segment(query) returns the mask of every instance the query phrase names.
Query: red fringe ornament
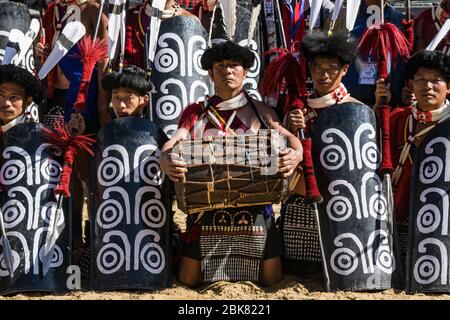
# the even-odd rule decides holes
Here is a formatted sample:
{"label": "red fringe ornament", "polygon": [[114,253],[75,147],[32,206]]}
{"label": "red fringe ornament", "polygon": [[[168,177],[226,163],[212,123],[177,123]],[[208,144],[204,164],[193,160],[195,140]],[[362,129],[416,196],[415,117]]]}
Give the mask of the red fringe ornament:
{"label": "red fringe ornament", "polygon": [[287,86],[295,86],[298,90],[298,92],[302,92],[302,88],[306,88],[306,81],[302,81],[301,77],[297,76],[301,74],[301,67],[294,55],[294,52],[282,48],[278,48],[267,51],[264,55],[269,55],[275,53],[279,55],[273,59],[268,66],[259,84],[261,95],[277,97],[282,88],[284,78]]}
{"label": "red fringe ornament", "polygon": [[414,48],[414,23],[416,23],[412,19],[408,21],[404,19],[403,21],[402,19],[402,25],[404,26],[405,30],[405,38],[407,39],[409,46],[409,53],[411,54]]}
{"label": "red fringe ornament", "polygon": [[88,94],[89,86],[92,74],[96,63],[107,58],[108,56],[108,47],[107,43],[105,39],[97,39],[93,40],[89,37],[85,36],[78,44],[80,51],[79,57],[82,61],[83,65],[81,80],[80,85],[75,103],[75,109],[79,112],[83,112]]}
{"label": "red fringe ornament", "polygon": [[94,154],[90,147],[96,141],[88,136],[92,135],[77,136],[73,136],[57,122],[55,131],[44,127],[44,131],[46,138],[46,140],[62,149],[64,153],[64,163],[60,178],[60,181],[58,185],[54,190],[54,194],[61,194],[65,197],[70,197],[70,193],[69,188],[73,162],[77,153],[83,150],[93,157]]}
{"label": "red fringe ornament", "polygon": [[376,26],[372,26],[365,31],[359,43],[360,54],[362,58],[367,59],[371,56],[375,57],[378,63],[378,67],[379,77],[382,78],[387,79],[388,75],[386,58],[387,60],[388,52],[391,59],[391,63],[395,68],[398,57],[409,58],[409,49],[410,45],[404,34],[393,24],[388,22],[381,25],[380,27]]}
{"label": "red fringe ornament", "polygon": [[381,125],[382,139],[381,144],[382,142],[382,156],[381,171],[384,175],[384,173],[390,173],[393,171],[393,167],[391,158],[390,139],[390,127],[389,123],[390,117],[390,107],[387,105],[382,105],[379,110]]}
{"label": "red fringe ornament", "polygon": [[311,138],[306,138],[301,140],[303,148],[303,169],[305,180],[306,198],[311,201],[320,203],[323,200],[318,188],[317,183],[315,176],[313,163],[312,156],[312,142]]}

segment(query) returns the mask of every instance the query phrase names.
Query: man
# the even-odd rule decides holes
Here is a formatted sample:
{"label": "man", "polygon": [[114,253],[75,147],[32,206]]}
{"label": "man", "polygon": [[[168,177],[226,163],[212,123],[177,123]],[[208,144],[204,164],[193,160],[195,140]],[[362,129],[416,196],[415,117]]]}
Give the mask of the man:
{"label": "man", "polygon": [[[85,277],[90,270],[92,287],[97,290],[136,289],[148,289],[155,290],[165,288],[170,284],[170,256],[175,253],[171,251],[172,204],[173,200],[170,180],[162,174],[159,168],[159,151],[167,140],[165,133],[157,125],[142,117],[143,110],[148,104],[148,92],[152,89],[151,84],[146,78],[145,71],[135,66],[126,66],[119,72],[105,74],[102,84],[105,89],[112,94],[111,106],[117,118],[102,128],[97,135],[97,156],[91,183],[95,190],[92,205],[95,209],[95,218],[91,221],[93,233],[90,249],[83,257],[81,268]],[[114,267],[105,260],[111,243],[122,245],[120,237],[104,242],[113,233],[121,235],[134,245],[133,255],[142,258],[135,260],[134,269]],[[118,172],[113,182],[110,178],[108,168],[112,162],[122,161],[126,168],[132,168],[132,173],[122,174]],[[111,201],[119,205],[125,201],[126,205],[120,208],[126,218],[119,224],[119,216],[113,217],[114,223],[109,217],[108,210],[114,210]],[[83,121],[81,117],[75,119],[68,125],[75,128],[84,127],[75,120]],[[119,160],[115,151],[127,156]],[[144,253],[149,250],[148,256]],[[134,217],[132,222],[128,219]]]}
{"label": "man", "polygon": [[[280,151],[280,162],[279,171],[285,176],[290,176],[302,157],[302,150],[301,145],[297,138],[288,132],[279,124],[274,111],[263,103],[254,101],[242,89],[244,80],[255,59],[254,55],[249,49],[240,46],[231,41],[225,41],[206,50],[201,59],[202,68],[207,70],[214,84],[216,94],[203,102],[190,105],[184,111],[180,119],[179,127],[172,138],[162,148],[161,169],[174,181],[178,182],[182,180],[187,168],[185,163],[172,153],[172,149],[177,141],[185,139],[200,139],[209,136],[222,136],[229,132],[236,134],[256,134],[260,128],[274,129],[287,137],[290,147]],[[281,250],[280,241],[273,220],[273,212],[271,206],[256,206],[244,208],[231,208],[227,214],[237,214],[245,208],[247,213],[255,219],[264,217],[267,233],[267,238],[264,257],[258,256],[258,263],[248,268],[243,268],[240,264],[235,266],[227,265],[227,260],[250,261],[247,256],[254,254],[253,249],[242,248],[248,254],[243,257],[236,257],[232,254],[219,264],[230,272],[220,279],[235,279],[249,280],[239,277],[246,269],[250,269],[246,276],[259,280],[263,285],[267,286],[277,283],[282,277],[280,260]],[[208,278],[203,267],[207,257],[201,258],[200,242],[198,238],[185,246],[180,264],[179,281],[183,284],[193,287],[200,282],[201,276],[208,281],[216,281],[214,277]],[[207,211],[202,215],[191,214],[188,218],[188,231],[194,231],[195,226],[211,218],[218,210]],[[217,122],[208,116],[212,112],[216,115]],[[204,103],[208,105],[208,114],[203,110]],[[261,273],[258,269],[261,264]]]}
{"label": "man", "polygon": [[[308,99],[305,108],[292,110],[285,116],[285,123],[288,130],[295,135],[301,129],[312,130],[315,118],[329,106],[350,102],[355,103],[362,103],[352,97],[343,84],[342,79],[357,56],[357,49],[355,41],[348,41],[348,34],[343,31],[336,31],[329,37],[324,33],[316,33],[307,35],[301,43],[301,51],[310,62],[311,77],[314,89],[313,95]],[[285,252],[284,269],[297,274],[303,274],[320,270],[321,255],[317,231],[313,232],[317,227],[316,223],[310,223],[306,225],[298,225],[294,223],[297,215],[305,215],[304,221],[315,221],[311,212],[312,208],[305,201],[306,190],[303,175],[299,181],[294,187],[294,192],[282,208],[281,215],[281,230],[284,240]],[[298,243],[298,238],[311,240]]]}
{"label": "man", "polygon": [[[25,110],[32,102],[39,103],[42,99],[42,90],[39,83],[31,73],[19,67],[12,65],[1,65],[0,70],[0,121],[2,136],[2,153],[4,157],[0,170],[2,174],[2,218],[10,247],[9,253],[4,244],[2,248],[2,255],[6,261],[12,261],[10,270],[0,278],[0,294],[36,291],[63,292],[68,290],[66,283],[67,276],[66,272],[71,260],[70,232],[67,222],[71,212],[67,209],[67,202],[63,202],[63,213],[58,223],[66,221],[65,225],[60,229],[55,241],[55,255],[50,266],[51,272],[44,274],[42,260],[34,259],[44,252],[47,236],[50,232],[49,221],[51,214],[47,209],[56,207],[54,190],[59,182],[62,165],[60,152],[56,153],[45,137],[41,124],[28,121]],[[7,220],[7,213],[13,210],[21,215]],[[14,170],[14,168],[22,168],[25,170]],[[16,254],[22,251],[22,255]]]}
{"label": "man", "polygon": [[[142,117],[144,108],[148,105],[148,93],[151,89],[151,85],[146,79],[145,71],[138,67],[133,65],[122,68],[122,72],[114,72],[106,74],[102,82],[102,86],[106,91],[111,92],[111,100],[110,107],[116,116],[118,118],[136,116]],[[85,126],[83,117],[80,115],[75,115],[68,124],[69,129],[76,131],[79,134],[83,134]]]}
{"label": "man", "polygon": [[15,125],[26,122],[27,117],[24,110],[33,102],[38,103],[42,100],[42,90],[36,79],[27,71],[19,67],[12,65],[2,65],[0,69],[0,123],[2,127],[2,133],[4,133]]}
{"label": "man", "polygon": [[[414,160],[414,151],[424,139],[429,131],[444,117],[450,113],[450,106],[446,97],[450,92],[450,58],[441,52],[420,50],[408,62],[406,66],[406,77],[409,87],[413,90],[416,100],[411,107],[394,109],[390,117],[391,151],[395,167],[392,179],[394,190],[394,204],[397,223],[399,223],[399,232],[406,233],[412,169]],[[380,105],[381,97],[385,96],[390,99],[389,91],[386,85],[381,82],[377,85],[376,97],[377,105]],[[403,243],[403,250],[406,250],[406,243]]]}
{"label": "man", "polygon": [[[375,103],[374,94],[377,79],[376,64],[376,60],[366,61],[361,59],[357,59],[355,64],[351,65],[346,75],[343,79],[343,82],[355,98],[370,106]],[[359,40],[369,26],[381,23],[381,12],[380,8],[381,0],[363,0],[358,12],[353,14],[357,15],[355,24],[351,34],[355,39]],[[390,77],[391,89],[394,105],[401,104],[402,90],[404,83],[403,72],[404,74],[404,61],[398,61],[396,67],[391,67]],[[404,14],[392,7],[387,0],[383,0],[383,4],[384,20],[393,24],[403,31],[402,21],[405,17]],[[336,30],[345,28],[346,13],[342,12],[336,22],[335,29]]]}
{"label": "man", "polygon": [[[150,20],[153,10],[151,6],[151,0],[145,0],[142,4],[131,9],[127,12],[126,19],[126,32],[125,65],[135,65],[141,68],[145,69],[145,59],[147,55],[145,52],[145,34],[149,32]],[[162,20],[181,15],[194,17],[197,20],[195,16],[186,10],[180,7],[180,5],[174,0],[168,0],[165,5],[165,7],[161,17]]]}
{"label": "man", "polygon": [[[38,58],[44,61],[53,47],[66,24],[72,21],[81,21],[86,29],[86,36],[93,38],[99,16],[100,4],[94,0],[64,0],[51,2],[44,14],[42,27],[45,31],[45,44],[40,42],[36,44],[35,51]],[[75,45],[49,74],[46,79],[48,97],[49,97],[47,109],[44,116],[44,124],[46,116],[63,115],[66,121],[81,116],[72,110],[77,95],[78,87],[74,78],[81,78],[82,66],[80,59],[74,58],[79,47]],[[108,59],[97,61],[97,78],[92,77],[91,82],[89,99],[86,99],[86,105],[84,114],[86,125],[86,131],[90,134],[96,134],[102,124],[106,123],[109,116],[107,111],[108,99],[106,91],[102,89],[100,84],[106,71]],[[85,161],[76,161],[72,179],[72,184],[75,191],[72,200],[74,215],[74,248],[82,248],[82,214],[85,196],[83,191],[88,183],[89,167],[85,165],[77,165]],[[107,40],[107,30],[108,20],[105,13],[101,13],[97,38]]]}
{"label": "man", "polygon": [[[430,8],[423,10],[415,20],[415,52],[425,48],[434,38],[443,25],[450,16],[450,0],[442,0],[441,2],[435,5]],[[437,48],[439,50],[449,55],[450,53],[450,37],[448,34]]]}
{"label": "man", "polygon": [[[371,108],[351,96],[341,81],[348,71],[357,54],[357,44],[345,31],[336,31],[329,35],[325,32],[308,34],[301,43],[301,50],[310,63],[311,75],[315,92],[308,98],[304,110],[293,110],[287,116],[288,129],[293,132],[306,128],[306,136],[310,136],[312,145],[310,164],[304,163],[306,173],[311,174],[309,166],[313,164],[317,185],[305,174],[305,182],[301,179],[295,191],[298,195],[290,198],[283,209],[282,224],[288,231],[284,232],[285,247],[302,246],[306,238],[308,243],[304,245],[302,257],[304,261],[317,261],[322,258],[326,287],[328,291],[347,290],[353,291],[368,290],[378,290],[391,287],[395,268],[392,239],[387,222],[380,222],[379,217],[387,214],[384,206],[378,205],[386,196],[381,189],[381,179],[377,173],[380,163],[380,149],[376,138],[377,126],[376,118]],[[364,252],[378,234],[383,234],[385,238],[386,262],[385,268],[379,268],[378,263],[367,268],[357,262],[362,259],[364,265],[366,258]],[[311,208],[304,201],[296,202],[298,197],[314,190],[317,198],[319,192],[323,201]],[[318,221],[320,228],[315,236],[311,230],[318,227],[314,223],[304,226],[302,221]],[[372,151],[370,161],[366,158],[369,147]],[[288,234],[294,227],[298,230],[296,235]],[[382,249],[379,243],[373,246],[374,251]],[[321,239],[320,248],[317,243],[317,238]],[[296,210],[291,210],[296,206],[302,206]],[[367,159],[362,161],[358,157]],[[372,278],[378,279],[375,283]]]}

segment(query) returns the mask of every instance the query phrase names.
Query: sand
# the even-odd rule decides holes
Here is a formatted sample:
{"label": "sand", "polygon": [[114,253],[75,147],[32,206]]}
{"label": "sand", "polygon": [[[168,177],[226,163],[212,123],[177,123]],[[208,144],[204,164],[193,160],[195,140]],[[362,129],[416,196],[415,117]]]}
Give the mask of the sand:
{"label": "sand", "polygon": [[[310,276],[300,277],[286,273],[281,282],[269,288],[265,288],[251,282],[245,281],[232,283],[224,281],[203,285],[195,289],[188,288],[178,283],[174,277],[172,281],[170,288],[158,291],[126,291],[108,292],[74,291],[69,293],[58,295],[39,293],[30,293],[1,297],[0,300],[198,300],[202,299],[209,300],[226,300],[230,299],[247,300],[268,300],[273,299],[280,300],[450,300],[450,294],[407,294],[403,291],[393,289],[379,292],[340,292],[332,293],[326,292],[323,283],[323,278],[321,274]],[[185,215],[175,207],[174,219],[183,229],[185,226]],[[274,206],[274,211],[279,213],[279,206]]]}

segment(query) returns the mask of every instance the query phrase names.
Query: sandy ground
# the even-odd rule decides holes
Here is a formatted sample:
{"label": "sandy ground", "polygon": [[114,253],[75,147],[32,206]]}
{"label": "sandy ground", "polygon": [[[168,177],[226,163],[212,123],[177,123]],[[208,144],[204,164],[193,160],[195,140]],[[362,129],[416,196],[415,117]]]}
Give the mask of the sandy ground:
{"label": "sandy ground", "polygon": [[[202,299],[211,300],[226,300],[230,299],[243,300],[267,300],[271,299],[292,300],[450,300],[450,294],[419,294],[409,295],[402,291],[392,289],[380,292],[364,292],[360,293],[352,292],[345,292],[329,293],[324,289],[322,275],[299,277],[289,274],[285,274],[281,282],[269,288],[265,288],[247,281],[233,283],[222,281],[202,286],[196,289],[190,289],[181,285],[173,278],[171,287],[160,291],[134,291],[102,292],[80,291],[59,295],[54,295],[38,293],[19,294],[0,298],[0,300],[198,300]],[[176,209],[175,220],[183,229],[185,225],[185,215],[180,211]],[[274,206],[274,211],[279,213],[279,206]]]}

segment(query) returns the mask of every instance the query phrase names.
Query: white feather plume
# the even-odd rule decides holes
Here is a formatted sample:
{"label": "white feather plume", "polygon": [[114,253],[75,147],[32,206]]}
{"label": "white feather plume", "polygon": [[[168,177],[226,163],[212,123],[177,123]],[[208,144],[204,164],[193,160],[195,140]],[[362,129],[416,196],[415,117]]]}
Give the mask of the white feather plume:
{"label": "white feather plume", "polygon": [[223,21],[225,26],[225,30],[229,40],[233,40],[235,32],[236,26],[236,0],[220,0],[220,1],[222,12]]}
{"label": "white feather plume", "polygon": [[209,31],[208,42],[208,47],[211,48],[212,46],[212,40],[211,42],[212,33],[215,17],[216,10],[218,6],[218,1],[216,1],[216,2],[213,9],[212,13],[212,17],[211,18]]}
{"label": "white feather plume", "polygon": [[316,24],[320,14],[323,2],[323,0],[313,0],[315,1],[310,1],[310,9],[309,28],[311,32],[314,28]]}
{"label": "white feather plume", "polygon": [[347,0],[346,17],[346,27],[349,32],[353,30],[356,20],[361,2],[361,0]]}
{"label": "white feather plume", "polygon": [[[149,61],[152,63],[154,59],[156,52],[157,46],[157,42],[159,35],[159,31],[161,22],[161,18],[153,15],[150,19],[150,29],[149,27],[150,33],[148,51],[147,56]],[[163,11],[165,7],[166,1],[167,0],[153,0],[151,3],[151,7],[155,10],[159,11]]]}
{"label": "white feather plume", "polygon": [[247,46],[250,46],[250,43],[253,38],[254,32],[257,24],[261,9],[261,3],[254,7],[252,9],[249,25],[248,32]]}

